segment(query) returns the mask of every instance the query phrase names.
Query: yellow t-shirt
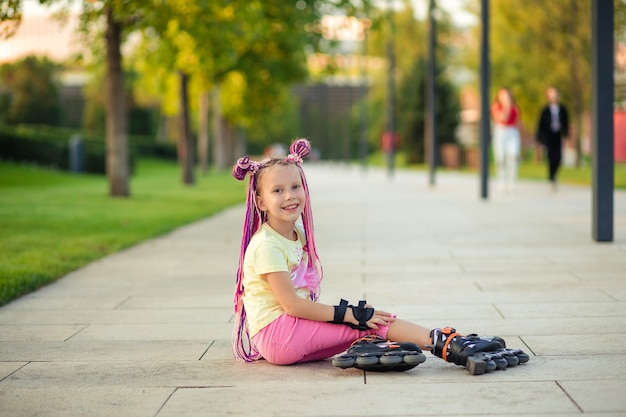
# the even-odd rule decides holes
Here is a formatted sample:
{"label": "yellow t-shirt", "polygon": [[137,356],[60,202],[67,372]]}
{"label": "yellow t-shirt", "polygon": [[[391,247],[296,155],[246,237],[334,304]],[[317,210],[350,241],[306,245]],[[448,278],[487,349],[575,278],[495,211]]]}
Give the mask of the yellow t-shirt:
{"label": "yellow t-shirt", "polygon": [[[296,230],[299,240],[291,241],[282,236],[265,222],[251,239],[244,255],[243,276],[244,291],[242,298],[245,309],[250,336],[254,336],[260,330],[285,313],[279,302],[274,295],[268,282],[262,275],[274,272],[288,272],[293,280],[295,272],[302,261],[307,262],[306,253],[303,249],[305,242],[304,230],[300,224],[296,224]],[[305,288],[296,288],[296,293],[303,298],[309,298],[309,290]]]}

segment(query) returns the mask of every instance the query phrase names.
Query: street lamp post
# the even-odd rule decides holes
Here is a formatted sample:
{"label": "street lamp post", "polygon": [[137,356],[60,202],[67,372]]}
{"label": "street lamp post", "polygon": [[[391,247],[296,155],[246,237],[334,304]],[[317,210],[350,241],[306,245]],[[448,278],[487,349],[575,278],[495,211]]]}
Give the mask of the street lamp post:
{"label": "street lamp post", "polygon": [[361,75],[361,83],[362,93],[360,98],[361,102],[360,106],[359,121],[360,136],[359,141],[359,154],[363,171],[367,169],[368,142],[367,135],[368,113],[368,107],[367,103],[369,86],[367,74],[368,69],[367,64],[367,32],[371,24],[370,20],[366,18],[361,19],[362,31],[362,45],[361,54],[362,58],[360,67]]}
{"label": "street lamp post", "polygon": [[592,130],[593,210],[593,218],[592,223],[593,237],[596,241],[605,242],[613,241],[613,229],[614,205],[613,201],[614,185],[614,141],[613,114],[614,86],[613,74],[614,70],[613,31],[614,8],[613,1],[595,0],[592,3]]}
{"label": "street lamp post", "polygon": [[435,185],[435,175],[438,162],[438,144],[436,126],[436,109],[435,105],[436,101],[436,22],[435,17],[436,9],[435,0],[429,0],[429,34],[428,49],[429,55],[426,88],[426,102],[427,108],[426,135],[429,145],[429,155],[428,159],[429,165],[429,181],[430,185]]}
{"label": "street lamp post", "polygon": [[391,178],[394,173],[396,144],[395,123],[395,82],[394,78],[395,68],[394,34],[393,13],[393,0],[388,0],[388,20],[389,30],[387,42],[387,54],[389,66],[387,81],[387,110],[386,131],[383,137],[383,149],[386,152],[387,160],[388,173]]}
{"label": "street lamp post", "polygon": [[482,26],[481,31],[482,35],[481,44],[480,86],[481,106],[480,133],[480,152],[481,199],[488,199],[488,194],[489,152],[490,134],[489,88],[489,0],[482,0],[481,7],[481,14]]}

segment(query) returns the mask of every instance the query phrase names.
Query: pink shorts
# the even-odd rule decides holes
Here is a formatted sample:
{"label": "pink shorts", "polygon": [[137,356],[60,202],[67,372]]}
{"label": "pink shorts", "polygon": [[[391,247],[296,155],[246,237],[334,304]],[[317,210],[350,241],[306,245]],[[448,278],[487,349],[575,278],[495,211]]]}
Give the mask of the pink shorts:
{"label": "pink shorts", "polygon": [[283,314],[252,337],[252,342],[256,347],[263,358],[272,364],[283,365],[321,360],[345,351],[357,338],[370,334],[376,334],[387,339],[388,326],[379,326],[378,330],[373,329],[362,331],[357,330],[344,325],[302,319]]}

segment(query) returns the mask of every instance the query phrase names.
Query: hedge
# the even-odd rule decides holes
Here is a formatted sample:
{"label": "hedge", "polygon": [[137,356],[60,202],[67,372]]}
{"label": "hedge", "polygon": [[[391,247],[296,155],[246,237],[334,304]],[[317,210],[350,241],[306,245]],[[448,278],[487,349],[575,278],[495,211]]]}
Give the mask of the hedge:
{"label": "hedge", "polygon": [[[70,140],[73,135],[79,134],[82,140],[83,148],[83,157],[82,172],[101,174],[106,174],[106,150],[104,134],[96,132],[77,132],[73,129],[47,126],[0,126],[0,159],[29,163],[50,167],[61,170],[70,170]],[[129,145],[131,172],[134,165],[134,161],[137,155],[155,157],[160,159],[177,160],[177,150],[173,144],[164,144],[154,143],[151,137],[131,136],[129,138]]]}
{"label": "hedge", "polygon": [[[61,170],[70,170],[70,145],[69,140],[63,142],[37,139],[25,137],[21,137],[17,135],[0,131],[0,159],[28,163],[45,166]],[[84,146],[82,172],[98,174],[105,174],[106,170],[105,157],[106,153],[104,144],[96,144],[85,141]]]}

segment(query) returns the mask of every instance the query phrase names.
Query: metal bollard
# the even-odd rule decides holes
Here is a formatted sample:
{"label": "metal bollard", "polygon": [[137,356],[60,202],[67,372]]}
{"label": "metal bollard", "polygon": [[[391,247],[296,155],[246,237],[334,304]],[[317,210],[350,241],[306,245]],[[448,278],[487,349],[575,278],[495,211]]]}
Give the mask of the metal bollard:
{"label": "metal bollard", "polygon": [[70,159],[70,171],[76,173],[82,173],[84,168],[84,145],[82,137],[78,133],[71,136],[69,145]]}

